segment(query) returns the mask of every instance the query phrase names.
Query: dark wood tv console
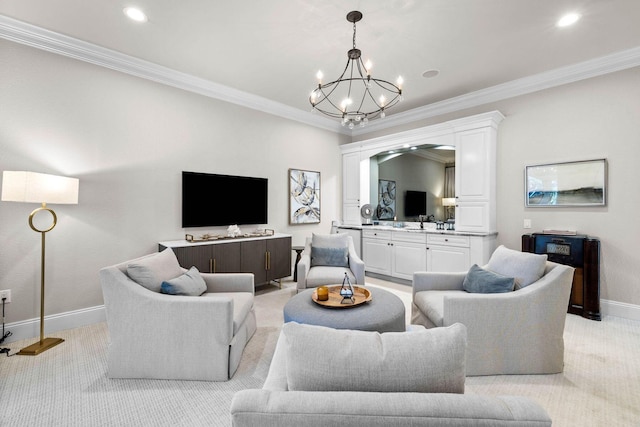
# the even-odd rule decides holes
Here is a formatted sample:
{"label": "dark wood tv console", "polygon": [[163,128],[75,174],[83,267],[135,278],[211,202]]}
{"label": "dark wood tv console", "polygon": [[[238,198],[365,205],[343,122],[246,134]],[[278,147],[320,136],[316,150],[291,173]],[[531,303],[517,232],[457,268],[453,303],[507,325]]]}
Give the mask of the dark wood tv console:
{"label": "dark wood tv console", "polygon": [[200,272],[211,273],[246,272],[254,273],[254,282],[256,286],[268,283],[291,275],[291,236],[277,233],[271,236],[230,238],[216,241],[190,242],[183,240],[163,242],[159,242],[159,251],[170,248],[174,251],[181,266],[187,269],[194,265]]}
{"label": "dark wood tv console", "polygon": [[537,233],[522,235],[522,251],[540,254],[547,254],[549,261],[572,266],[575,270],[568,312],[593,320],[601,320],[600,307],[600,240],[584,235],[576,235],[572,236]]}

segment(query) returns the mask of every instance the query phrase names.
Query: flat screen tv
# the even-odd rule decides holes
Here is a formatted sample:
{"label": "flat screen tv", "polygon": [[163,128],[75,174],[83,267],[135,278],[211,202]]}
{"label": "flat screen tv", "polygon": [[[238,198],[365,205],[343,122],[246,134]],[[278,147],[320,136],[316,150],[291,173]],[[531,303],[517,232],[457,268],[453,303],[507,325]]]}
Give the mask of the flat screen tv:
{"label": "flat screen tv", "polygon": [[420,215],[426,215],[427,209],[426,196],[426,192],[422,191],[417,191],[407,190],[405,196],[405,201],[404,205],[405,217],[416,217]]}
{"label": "flat screen tv", "polygon": [[268,223],[268,179],[252,177],[223,175],[182,171],[182,227],[227,226],[237,224],[254,224],[259,225]]}

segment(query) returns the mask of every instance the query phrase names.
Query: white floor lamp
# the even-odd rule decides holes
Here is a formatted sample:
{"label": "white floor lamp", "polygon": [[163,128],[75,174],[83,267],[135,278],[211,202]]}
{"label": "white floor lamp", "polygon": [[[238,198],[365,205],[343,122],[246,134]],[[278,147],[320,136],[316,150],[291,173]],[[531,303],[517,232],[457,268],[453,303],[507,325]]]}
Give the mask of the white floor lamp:
{"label": "white floor lamp", "polygon": [[[29,217],[29,225],[35,231],[41,233],[41,286],[40,309],[40,340],[35,343],[20,350],[19,355],[37,355],[65,341],[59,338],[44,338],[44,310],[45,288],[45,234],[53,229],[57,222],[57,217],[54,211],[47,207],[47,203],[56,204],[78,204],[78,198],[79,180],[75,178],[64,177],[39,173],[20,171],[3,171],[1,201],[32,203],[41,203],[41,207],[32,211]],[[52,223],[50,227],[45,229],[38,229],[33,222],[34,215],[42,211],[48,211],[52,217]]]}

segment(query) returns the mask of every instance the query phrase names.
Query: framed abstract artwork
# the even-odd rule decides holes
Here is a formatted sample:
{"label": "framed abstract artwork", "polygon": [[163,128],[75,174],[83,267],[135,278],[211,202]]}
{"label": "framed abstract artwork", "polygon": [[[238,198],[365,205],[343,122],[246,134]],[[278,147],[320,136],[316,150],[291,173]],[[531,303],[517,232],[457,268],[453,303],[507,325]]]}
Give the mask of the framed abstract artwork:
{"label": "framed abstract artwork", "polygon": [[606,188],[607,166],[606,159],[592,160],[525,166],[525,207],[553,207],[606,206]]}
{"label": "framed abstract artwork", "polygon": [[289,224],[295,225],[298,224],[311,224],[320,223],[321,214],[320,207],[320,172],[300,170],[301,169],[289,169],[289,196],[290,200],[289,219]]}
{"label": "framed abstract artwork", "polygon": [[376,215],[379,220],[393,220],[396,216],[396,181],[379,179],[378,186],[378,204],[376,210]]}

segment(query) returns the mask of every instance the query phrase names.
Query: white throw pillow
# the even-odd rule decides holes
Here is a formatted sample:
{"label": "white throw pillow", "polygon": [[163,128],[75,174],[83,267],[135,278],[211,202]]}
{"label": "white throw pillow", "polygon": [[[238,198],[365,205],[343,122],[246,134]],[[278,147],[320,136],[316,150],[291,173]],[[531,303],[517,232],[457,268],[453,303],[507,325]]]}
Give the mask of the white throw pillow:
{"label": "white throw pillow", "polygon": [[319,326],[288,322],[283,327],[286,352],[286,371],[289,390],[310,391],[416,392],[427,393],[464,393],[466,345],[466,327],[458,323],[451,326],[410,332],[389,332],[385,333],[351,330],[340,330]]}
{"label": "white throw pillow", "polygon": [[529,285],[540,279],[543,275],[545,270],[547,259],[547,255],[542,255],[525,252],[521,252],[506,248],[503,244],[495,250],[486,266],[486,269],[501,275],[515,278],[515,290],[520,289]]}
{"label": "white throw pillow", "polygon": [[176,278],[184,273],[172,249],[168,248],[161,252],[128,264],[127,269],[127,274],[135,281],[142,286],[154,292],[160,292],[162,282],[168,280]]}

